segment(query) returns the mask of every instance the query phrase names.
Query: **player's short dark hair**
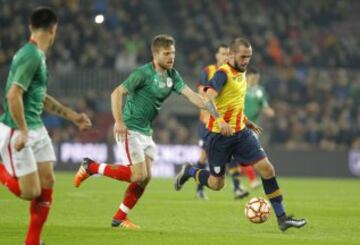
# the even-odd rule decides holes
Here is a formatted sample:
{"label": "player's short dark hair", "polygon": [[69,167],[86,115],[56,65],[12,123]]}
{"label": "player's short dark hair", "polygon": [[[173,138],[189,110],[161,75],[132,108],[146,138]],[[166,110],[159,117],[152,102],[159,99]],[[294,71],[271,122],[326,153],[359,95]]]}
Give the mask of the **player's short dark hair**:
{"label": "player's short dark hair", "polygon": [[230,45],[230,49],[233,53],[234,52],[238,51],[239,47],[242,46],[246,46],[244,47],[249,48],[251,47],[251,43],[247,39],[243,38],[237,38],[233,40]]}
{"label": "player's short dark hair", "polygon": [[57,16],[55,13],[51,8],[47,7],[38,7],[33,10],[33,11],[30,18],[30,24],[32,28],[37,29],[39,28],[46,29],[50,27],[51,27],[57,23],[58,19],[57,20]]}
{"label": "player's short dark hair", "polygon": [[156,36],[152,39],[151,45],[151,49],[153,53],[158,51],[159,48],[168,47],[172,45],[175,45],[175,40],[172,36],[165,34],[161,34]]}
{"label": "player's short dark hair", "polygon": [[259,70],[254,67],[250,67],[246,69],[248,70],[245,72],[249,75],[250,74],[258,75],[259,74]]}
{"label": "player's short dark hair", "polygon": [[229,48],[229,45],[225,44],[226,43],[222,43],[216,46],[216,53],[218,53],[219,52],[221,48]]}

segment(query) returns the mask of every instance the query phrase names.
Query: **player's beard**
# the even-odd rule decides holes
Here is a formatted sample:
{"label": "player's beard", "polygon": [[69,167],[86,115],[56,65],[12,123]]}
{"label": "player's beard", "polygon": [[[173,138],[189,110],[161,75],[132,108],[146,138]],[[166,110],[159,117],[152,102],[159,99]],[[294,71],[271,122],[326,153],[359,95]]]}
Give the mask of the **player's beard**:
{"label": "player's beard", "polygon": [[240,71],[241,72],[245,72],[246,71],[246,67],[248,66],[239,66],[237,62],[235,62],[235,66],[236,70]]}
{"label": "player's beard", "polygon": [[170,65],[164,62],[165,63],[159,63],[159,65],[162,69],[167,70],[169,70],[173,68],[173,63]]}

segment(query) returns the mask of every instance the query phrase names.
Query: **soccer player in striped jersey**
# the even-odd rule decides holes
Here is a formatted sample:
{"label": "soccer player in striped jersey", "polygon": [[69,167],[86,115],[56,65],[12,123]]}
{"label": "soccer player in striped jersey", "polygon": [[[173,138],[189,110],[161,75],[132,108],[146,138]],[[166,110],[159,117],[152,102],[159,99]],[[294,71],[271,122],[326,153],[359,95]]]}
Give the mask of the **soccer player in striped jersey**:
{"label": "soccer player in striped jersey", "polygon": [[[133,71],[127,79],[113,91],[111,97],[112,111],[115,121],[114,131],[116,140],[123,157],[124,163],[117,166],[105,164],[100,164],[90,159],[85,158],[74,178],[75,187],[79,187],[81,183],[93,174],[100,174],[121,181],[130,182],[124,198],[112,221],[112,226],[133,229],[137,229],[140,227],[132,223],[127,216],[130,211],[138,202],[151,178],[151,168],[156,152],[156,146],[152,138],[152,122],[158,113],[162,104],[171,93],[175,92],[184,96],[193,104],[201,109],[206,109],[204,99],[199,95],[191,90],[184,82],[180,75],[173,67],[175,60],[175,42],[174,38],[168,35],[159,35],[153,38],[151,46],[153,61],[146,64]],[[122,102],[125,95],[128,95],[122,111]]]}
{"label": "soccer player in striped jersey", "polygon": [[51,206],[54,181],[53,163],[55,159],[54,150],[50,138],[41,118],[43,110],[71,121],[81,129],[87,129],[91,127],[91,122],[85,114],[79,114],[61,104],[55,99],[47,94],[47,85],[48,73],[45,54],[52,45],[54,41],[57,29],[57,16],[50,8],[40,7],[34,10],[30,19],[30,41],[17,51],[13,58],[5,89],[6,95],[3,102],[3,113],[0,118],[0,153],[4,163],[0,165],[0,182],[7,187],[9,191],[21,199],[30,201],[30,222],[24,245],[38,245],[43,243],[40,239],[42,229],[46,221]]}
{"label": "soccer player in striped jersey", "polygon": [[[219,67],[227,62],[228,55],[229,53],[229,49],[228,45],[224,44],[219,44],[216,49],[215,60],[216,58],[216,64],[211,64],[207,66],[202,70],[198,87],[198,93],[203,96],[205,95],[204,89],[210,86],[209,82],[215,73],[218,67]],[[199,161],[197,163],[197,167],[200,169],[206,169],[206,147],[207,137],[209,133],[206,127],[206,124],[210,115],[207,110],[200,110],[198,131],[199,137],[199,145],[201,148],[201,153]],[[197,183],[196,196],[201,199],[208,199],[203,186]]]}
{"label": "soccer player in striped jersey", "polygon": [[224,184],[224,176],[226,164],[232,157],[238,161],[245,165],[253,165],[261,176],[264,190],[270,201],[277,217],[279,228],[284,231],[292,227],[301,228],[307,223],[305,219],[296,219],[286,214],[283,204],[283,196],[275,175],[274,168],[253,132],[259,134],[263,130],[245,116],[244,112],[246,89],[247,86],[245,76],[245,72],[252,56],[252,47],[248,40],[241,38],[236,38],[230,46],[230,51],[229,62],[218,69],[211,81],[213,87],[207,90],[206,94],[208,98],[207,104],[211,115],[208,122],[208,128],[211,132],[208,139],[207,148],[207,153],[210,169],[210,171],[193,167],[189,164],[185,164],[175,180],[175,189],[180,190],[189,178],[193,178],[197,181],[213,190],[219,190],[223,188]]}

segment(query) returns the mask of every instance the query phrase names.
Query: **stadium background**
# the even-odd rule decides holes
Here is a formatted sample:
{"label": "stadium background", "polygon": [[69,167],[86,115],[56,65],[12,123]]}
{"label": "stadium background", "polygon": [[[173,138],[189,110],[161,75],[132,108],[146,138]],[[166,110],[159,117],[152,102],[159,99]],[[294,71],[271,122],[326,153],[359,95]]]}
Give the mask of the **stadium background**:
{"label": "stadium background", "polygon": [[[58,157],[53,207],[42,237],[47,244],[95,244],[167,244],[314,244],[318,245],[341,244],[359,244],[360,210],[358,206],[360,199],[359,179],[360,173],[360,38],[360,2],[353,0],[302,0],[130,0],[56,0],[40,1],[0,0],[0,97],[1,101],[11,59],[15,51],[28,40],[27,19],[33,7],[40,5],[51,5],[59,15],[60,23],[57,39],[47,58],[50,74],[49,91],[63,102],[89,114],[95,124],[93,130],[81,134],[69,123],[50,115],[43,116],[52,137]],[[72,182],[74,171],[61,171],[75,169],[84,155],[102,161],[121,160],[113,140],[109,94],[135,67],[151,60],[149,42],[153,36],[160,33],[174,34],[177,41],[176,67],[191,87],[195,88],[203,66],[213,61],[214,46],[240,35],[249,38],[254,48],[253,65],[258,67],[262,74],[262,83],[268,92],[270,102],[277,112],[274,119],[261,119],[261,125],[266,129],[262,141],[276,167],[279,181],[284,190],[286,209],[300,217],[305,217],[310,223],[303,229],[279,233],[274,215],[263,225],[252,225],[244,218],[243,208],[246,201],[255,196],[265,196],[262,189],[252,190],[248,199],[234,201],[230,182],[219,192],[208,191],[209,201],[203,202],[194,198],[194,185],[189,184],[180,192],[174,192],[171,178],[154,178],[144,196],[131,214],[131,219],[142,227],[141,231],[114,230],[109,226],[113,213],[117,208],[127,185],[104,178],[92,178],[79,189],[74,188]],[[197,136],[198,111],[180,96],[172,95],[163,106],[162,111],[154,124],[156,142],[160,144],[158,160],[153,169],[155,176],[170,177],[184,161],[194,162],[198,159]],[[15,198],[0,187],[0,244],[9,245],[22,244],[28,223],[28,203]]]}
{"label": "stadium background", "polygon": [[[45,1],[20,1],[0,0],[0,60],[1,96],[3,91],[11,59],[16,49],[26,42],[28,37],[27,18],[32,8],[40,4],[52,5],[59,15],[60,23],[57,39],[47,58],[50,72],[49,93],[57,96],[61,101],[89,114],[94,122],[94,128],[88,132],[77,132],[73,125],[53,116],[45,114],[44,119],[58,152],[58,169],[73,169],[82,157],[88,155],[102,161],[119,159],[113,146],[112,119],[110,112],[109,93],[137,66],[150,61],[149,42],[155,34],[168,33],[175,36],[177,43],[176,67],[191,87],[195,88],[203,66],[212,62],[214,49],[217,44],[228,41],[237,36],[247,37],[253,44],[254,54],[252,65],[258,67],[262,75],[261,82],[267,90],[270,102],[276,113],[275,119],[261,119],[261,124],[265,129],[265,134],[262,138],[263,144],[276,164],[279,174],[309,176],[360,176],[360,72],[357,67],[360,61],[359,37],[360,19],[359,15],[360,5],[358,1],[241,1],[211,0],[191,1],[178,0],[172,1],[159,0],[149,1],[134,0],[104,1],[57,0]],[[159,159],[154,167],[156,176],[172,176],[175,170],[172,166],[188,160],[195,162],[198,156],[197,144],[197,109],[189,105],[181,96],[173,95],[165,104],[154,125],[156,142],[160,144]]]}

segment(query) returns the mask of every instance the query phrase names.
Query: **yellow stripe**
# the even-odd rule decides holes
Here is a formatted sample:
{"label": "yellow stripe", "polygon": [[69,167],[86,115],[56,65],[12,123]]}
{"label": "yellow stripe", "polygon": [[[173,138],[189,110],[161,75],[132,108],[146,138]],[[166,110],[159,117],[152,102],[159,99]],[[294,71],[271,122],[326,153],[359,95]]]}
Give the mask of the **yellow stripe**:
{"label": "yellow stripe", "polygon": [[197,184],[200,184],[199,177],[199,175],[202,170],[199,169],[196,173],[195,176],[195,180]]}
{"label": "yellow stripe", "polygon": [[230,173],[228,174],[233,174],[237,172],[239,170],[235,167],[231,168],[229,168],[228,172]]}
{"label": "yellow stripe", "polygon": [[281,189],[279,189],[269,194],[267,194],[268,199],[272,199],[281,195],[282,195],[282,193]]}

